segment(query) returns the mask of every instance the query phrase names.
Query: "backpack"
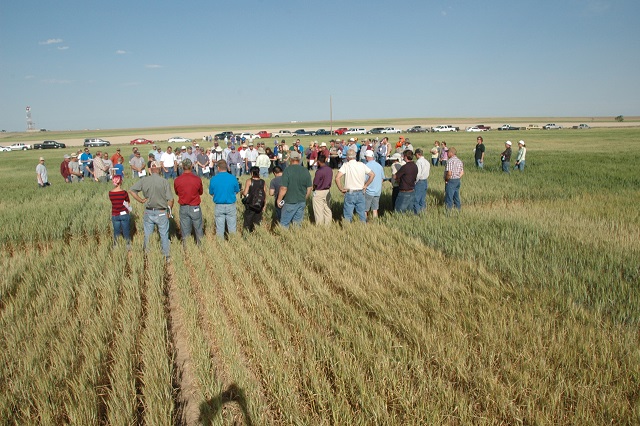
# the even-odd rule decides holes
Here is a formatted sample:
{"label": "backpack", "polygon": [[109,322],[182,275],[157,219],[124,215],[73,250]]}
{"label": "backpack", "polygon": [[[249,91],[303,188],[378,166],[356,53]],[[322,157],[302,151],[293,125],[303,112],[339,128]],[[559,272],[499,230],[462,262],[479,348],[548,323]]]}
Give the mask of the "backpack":
{"label": "backpack", "polygon": [[264,189],[265,183],[264,179],[254,180],[252,178],[250,187],[247,195],[243,201],[244,201],[246,208],[258,213],[262,211],[265,205],[266,201],[266,195]]}

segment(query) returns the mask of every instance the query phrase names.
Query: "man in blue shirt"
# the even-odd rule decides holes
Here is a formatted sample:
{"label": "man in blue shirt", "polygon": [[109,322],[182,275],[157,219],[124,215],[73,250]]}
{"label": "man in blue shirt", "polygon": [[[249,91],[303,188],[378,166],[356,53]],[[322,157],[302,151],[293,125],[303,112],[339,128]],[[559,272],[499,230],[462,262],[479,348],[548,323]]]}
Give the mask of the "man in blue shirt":
{"label": "man in blue shirt", "polygon": [[365,152],[366,166],[370,168],[375,174],[374,178],[366,189],[365,194],[365,211],[367,215],[370,210],[372,213],[371,217],[368,217],[368,220],[378,217],[379,201],[381,195],[383,179],[384,179],[384,169],[380,164],[374,160],[375,154],[372,150],[368,150]]}
{"label": "man in blue shirt", "polygon": [[83,175],[83,177],[87,178],[91,176],[90,164],[92,163],[92,156],[90,152],[89,153],[89,148],[85,148],[79,159],[80,161],[81,167],[81,171]]}
{"label": "man in blue shirt", "polygon": [[209,194],[213,196],[213,201],[215,205],[215,212],[216,234],[218,238],[224,240],[225,226],[227,226],[229,234],[236,233],[237,223],[236,201],[240,186],[236,177],[227,172],[227,163],[224,159],[217,162],[218,173],[211,179],[209,186]]}

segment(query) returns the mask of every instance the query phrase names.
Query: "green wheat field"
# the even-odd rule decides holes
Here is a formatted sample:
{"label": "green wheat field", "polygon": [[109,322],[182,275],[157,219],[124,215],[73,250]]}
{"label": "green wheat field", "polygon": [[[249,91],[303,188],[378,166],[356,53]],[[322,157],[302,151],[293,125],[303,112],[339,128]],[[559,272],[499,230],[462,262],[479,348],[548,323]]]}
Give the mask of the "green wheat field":
{"label": "green wheat field", "polygon": [[[134,202],[135,235],[130,255],[121,241],[113,250],[108,185],[91,182],[65,185],[57,170],[65,151],[0,152],[3,189],[0,198],[0,406],[1,424],[154,425],[194,424],[215,425],[465,425],[472,424],[575,425],[640,424],[640,128],[483,132],[487,149],[485,171],[472,167],[476,133],[410,135],[414,147],[431,148],[437,138],[456,148],[466,167],[461,189],[462,213],[446,216],[443,205],[443,167],[430,169],[427,212],[420,216],[390,213],[391,189],[385,182],[379,220],[368,224],[341,222],[343,196],[333,187],[334,224],[321,228],[313,224],[310,204],[304,226],[286,231],[265,221],[254,234],[241,232],[222,243],[216,241],[211,197],[203,197],[206,236],[202,249],[189,241],[184,251],[172,224],[171,263],[165,264],[156,237],[146,258],[142,250],[142,206]],[[499,156],[506,139],[527,141],[526,172],[500,173]],[[46,157],[52,187],[37,190],[35,168],[39,155]],[[330,137],[305,137],[302,142],[329,141]]]}

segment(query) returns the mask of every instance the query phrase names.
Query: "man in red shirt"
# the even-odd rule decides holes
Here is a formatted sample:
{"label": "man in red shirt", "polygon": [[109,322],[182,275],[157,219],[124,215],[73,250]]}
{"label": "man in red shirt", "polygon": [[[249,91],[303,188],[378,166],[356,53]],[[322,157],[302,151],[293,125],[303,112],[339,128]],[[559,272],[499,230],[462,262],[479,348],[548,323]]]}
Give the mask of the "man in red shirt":
{"label": "man in red shirt", "polygon": [[118,163],[119,158],[123,158],[124,161],[124,157],[121,154],[121,149],[117,147],[116,152],[111,158],[112,165],[117,165]]}
{"label": "man in red shirt", "polygon": [[203,189],[202,179],[192,173],[193,163],[189,158],[182,161],[183,173],[175,179],[174,184],[175,193],[178,197],[179,209],[179,217],[183,247],[186,246],[186,241],[192,232],[192,227],[195,232],[195,236],[196,244],[200,246],[203,235],[203,227],[202,214],[200,206]]}
{"label": "man in red shirt", "polygon": [[67,183],[71,183],[71,173],[69,169],[70,157],[69,155],[65,154],[62,162],[60,165],[60,173],[64,179],[66,184]]}

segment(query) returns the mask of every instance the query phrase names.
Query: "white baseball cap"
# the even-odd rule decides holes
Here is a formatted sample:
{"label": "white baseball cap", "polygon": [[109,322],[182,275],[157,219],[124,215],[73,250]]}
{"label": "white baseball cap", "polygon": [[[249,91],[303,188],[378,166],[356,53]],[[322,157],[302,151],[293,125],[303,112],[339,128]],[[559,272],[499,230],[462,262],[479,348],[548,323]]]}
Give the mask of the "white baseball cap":
{"label": "white baseball cap", "polygon": [[513,144],[511,143],[513,142],[509,141],[504,142],[506,143],[506,145],[510,146]]}

